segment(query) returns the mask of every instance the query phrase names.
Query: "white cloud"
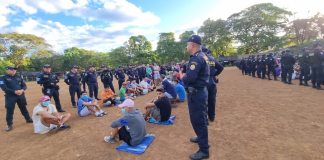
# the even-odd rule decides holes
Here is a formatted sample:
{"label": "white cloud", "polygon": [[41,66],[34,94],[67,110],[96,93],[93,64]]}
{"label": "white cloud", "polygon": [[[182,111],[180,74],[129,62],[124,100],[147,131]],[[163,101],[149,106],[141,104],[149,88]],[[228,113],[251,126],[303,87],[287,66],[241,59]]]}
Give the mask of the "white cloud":
{"label": "white cloud", "polygon": [[21,23],[21,25],[10,29],[15,32],[33,34],[45,38],[47,42],[53,46],[53,49],[59,52],[63,52],[64,49],[71,47],[78,47],[98,51],[108,51],[113,48],[121,46],[129,37],[133,33],[126,31],[113,31],[111,32],[104,29],[106,28],[101,28],[95,27],[91,25],[75,26],[65,26],[59,22],[47,21],[38,21],[34,19],[30,18],[29,19]]}

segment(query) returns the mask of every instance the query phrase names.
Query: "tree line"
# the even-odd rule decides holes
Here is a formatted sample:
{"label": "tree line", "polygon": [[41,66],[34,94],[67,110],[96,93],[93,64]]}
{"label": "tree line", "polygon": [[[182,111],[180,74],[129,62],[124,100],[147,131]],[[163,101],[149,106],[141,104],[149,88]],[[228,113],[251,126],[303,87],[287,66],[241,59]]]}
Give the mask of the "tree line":
{"label": "tree line", "polygon": [[193,31],[185,31],[177,38],[173,32],[164,33],[160,33],[157,48],[153,51],[151,42],[143,35],[131,36],[123,45],[108,52],[98,52],[75,47],[65,49],[63,54],[51,50],[51,45],[46,42],[44,38],[29,34],[9,33],[4,33],[0,34],[0,74],[4,73],[4,67],[9,64],[13,64],[22,70],[29,71],[39,71],[43,64],[50,64],[54,70],[59,71],[69,70],[72,64],[85,68],[90,65],[94,65],[97,67],[104,65],[112,67],[123,66],[131,64],[140,64],[157,63],[164,64],[178,62],[182,60],[187,60],[188,56],[185,49],[186,45],[186,41],[192,34],[198,34],[202,36],[203,44],[210,48],[214,56],[222,55],[226,56],[256,53],[269,50],[277,50],[281,48],[299,45],[315,40],[324,38],[324,16],[319,13],[308,19],[297,19],[290,21],[289,20],[293,13],[284,9],[277,7],[270,3],[261,3],[249,7],[237,13],[234,13],[225,20],[221,19],[216,20],[210,19],[205,20],[196,33]]}

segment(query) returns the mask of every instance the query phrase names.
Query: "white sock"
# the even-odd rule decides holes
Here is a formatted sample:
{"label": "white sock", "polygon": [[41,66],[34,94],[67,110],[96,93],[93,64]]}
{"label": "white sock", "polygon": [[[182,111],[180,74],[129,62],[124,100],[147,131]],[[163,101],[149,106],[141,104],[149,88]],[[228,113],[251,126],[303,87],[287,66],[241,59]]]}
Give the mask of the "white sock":
{"label": "white sock", "polygon": [[95,115],[98,116],[102,113],[99,112],[96,112]]}

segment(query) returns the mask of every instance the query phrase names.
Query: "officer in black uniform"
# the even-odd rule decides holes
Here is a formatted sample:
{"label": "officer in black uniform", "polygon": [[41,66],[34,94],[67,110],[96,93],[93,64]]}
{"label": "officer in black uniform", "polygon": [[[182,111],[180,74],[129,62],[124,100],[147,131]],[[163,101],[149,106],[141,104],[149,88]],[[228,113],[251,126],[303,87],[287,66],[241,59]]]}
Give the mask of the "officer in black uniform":
{"label": "officer in black uniform", "polygon": [[242,73],[242,75],[245,75],[246,73],[246,59],[244,58],[242,58],[241,62],[240,60],[240,65]]}
{"label": "officer in black uniform", "polygon": [[119,90],[121,87],[123,82],[125,82],[125,75],[123,70],[121,66],[119,66],[119,67],[115,74],[115,78],[118,80]]}
{"label": "officer in black uniform", "polygon": [[145,68],[145,67],[146,66],[142,65],[138,67],[137,70],[140,82],[141,81],[145,78],[146,73]]}
{"label": "officer in black uniform", "polygon": [[252,70],[252,59],[250,55],[247,59],[246,63],[247,63],[246,67],[247,69],[247,73],[250,77],[251,76]]}
{"label": "officer in black uniform", "polygon": [[324,61],[323,59],[323,55],[321,55],[321,51],[320,50],[316,48],[314,51],[314,55],[311,58],[311,68],[312,72],[311,79],[313,88],[321,89],[321,78],[323,70],[322,61]]}
{"label": "officer in black uniform", "polygon": [[269,80],[272,80],[270,76],[271,72],[273,74],[274,78],[274,80],[278,80],[277,79],[275,72],[275,60],[273,56],[273,53],[271,53],[267,55],[266,63],[267,65],[267,75]]}
{"label": "officer in black uniform", "polygon": [[23,79],[19,76],[16,76],[16,70],[17,68],[11,66],[7,66],[6,69],[6,75],[0,77],[0,85],[1,89],[5,92],[5,100],[6,116],[7,126],[6,131],[11,131],[13,128],[13,117],[15,106],[16,102],[17,103],[19,108],[27,123],[33,123],[32,119],[31,119],[27,109],[26,106],[27,104],[24,92],[27,88],[25,83]]}
{"label": "officer in black uniform", "polygon": [[306,48],[303,48],[302,52],[303,51],[302,55],[299,60],[300,64],[301,72],[299,79],[300,81],[300,85],[303,85],[308,86],[308,81],[310,77],[310,59],[307,53],[307,52]]}
{"label": "officer in black uniform", "polygon": [[115,94],[115,92],[113,84],[113,73],[110,69],[105,66],[103,66],[103,70],[100,76],[102,82],[104,86],[105,89],[108,85]]}
{"label": "officer in black uniform", "polygon": [[126,75],[127,73],[128,79],[129,80],[131,81],[136,80],[135,74],[132,67],[129,67],[127,70]]}
{"label": "officer in black uniform", "polygon": [[100,100],[98,97],[98,89],[97,74],[95,70],[95,67],[90,65],[89,70],[86,75],[85,80],[88,86],[89,92],[89,96],[93,98],[93,95],[95,99]]}
{"label": "officer in black uniform", "polygon": [[286,56],[285,65],[287,72],[287,82],[288,84],[292,84],[292,77],[293,71],[294,73],[293,67],[296,61],[291,52],[289,51],[291,50],[286,50]]}
{"label": "officer in black uniform", "polygon": [[257,70],[257,77],[260,78],[261,78],[262,68],[262,62],[261,64],[262,60],[260,56],[261,55],[257,55],[256,62],[256,64],[257,68],[256,66]]}
{"label": "officer in black uniform", "polygon": [[256,69],[257,65],[256,67],[257,64],[256,59],[254,55],[253,54],[251,58],[252,62],[251,65],[251,69],[252,77],[256,77],[255,72],[256,74],[257,67]]}
{"label": "officer in black uniform", "polygon": [[267,66],[266,61],[266,57],[267,56],[263,55],[262,54],[261,59],[259,62],[260,63],[261,77],[263,79],[265,79],[266,71],[266,64]]}
{"label": "officer in black uniform", "polygon": [[86,71],[82,71],[81,76],[82,88],[85,93],[86,91],[86,79],[85,81],[87,73]]}
{"label": "officer in black uniform", "polygon": [[224,67],[211,55],[211,51],[205,47],[202,47],[202,51],[205,53],[208,58],[208,64],[210,68],[210,72],[209,83],[207,87],[208,93],[208,118],[212,123],[215,119],[216,99],[217,90],[216,81],[216,76],[217,76],[223,71]]}
{"label": "officer in black uniform", "polygon": [[75,98],[75,94],[77,94],[78,99],[80,98],[81,94],[81,85],[80,87],[81,75],[77,72],[78,66],[74,65],[71,70],[71,71],[66,74],[64,78],[64,82],[68,85],[69,85],[69,94],[70,92],[72,106],[75,108],[76,106]]}
{"label": "officer in black uniform", "polygon": [[208,96],[207,87],[209,80],[209,67],[207,63],[208,58],[200,49],[201,42],[201,38],[197,35],[192,35],[189,39],[187,43],[187,50],[190,55],[190,59],[188,63],[188,67],[186,73],[182,78],[183,81],[187,89],[188,93],[188,105],[190,117],[190,120],[197,137],[191,138],[190,141],[194,143],[198,143],[199,147],[198,151],[190,156],[191,159],[196,160],[204,159],[209,157],[208,131],[207,124],[206,114],[207,110],[207,98]]}
{"label": "officer in black uniform", "polygon": [[55,75],[57,74],[51,72],[51,67],[49,64],[45,64],[43,67],[43,71],[36,80],[37,82],[37,84],[39,84],[43,86],[42,91],[43,94],[54,98],[56,108],[58,112],[65,112],[62,108],[60,103],[59,94],[59,86],[56,84],[59,82],[59,78]]}

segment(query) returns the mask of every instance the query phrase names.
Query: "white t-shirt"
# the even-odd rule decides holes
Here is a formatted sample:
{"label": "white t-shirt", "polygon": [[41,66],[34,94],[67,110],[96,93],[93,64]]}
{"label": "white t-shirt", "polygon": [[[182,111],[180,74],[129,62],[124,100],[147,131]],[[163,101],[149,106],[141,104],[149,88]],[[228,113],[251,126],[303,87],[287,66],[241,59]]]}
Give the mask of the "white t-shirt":
{"label": "white t-shirt", "polygon": [[33,114],[32,116],[34,128],[34,132],[37,133],[42,133],[46,132],[50,130],[52,126],[51,124],[51,127],[47,127],[42,124],[41,121],[40,116],[36,114],[41,111],[45,111],[50,114],[57,112],[56,107],[52,104],[51,104],[47,107],[48,109],[48,111],[46,111],[46,107],[42,107],[41,104],[38,104],[33,110]]}
{"label": "white t-shirt", "polygon": [[141,81],[139,85],[145,89],[148,89],[149,88],[149,84],[145,81],[143,81],[145,80]]}

